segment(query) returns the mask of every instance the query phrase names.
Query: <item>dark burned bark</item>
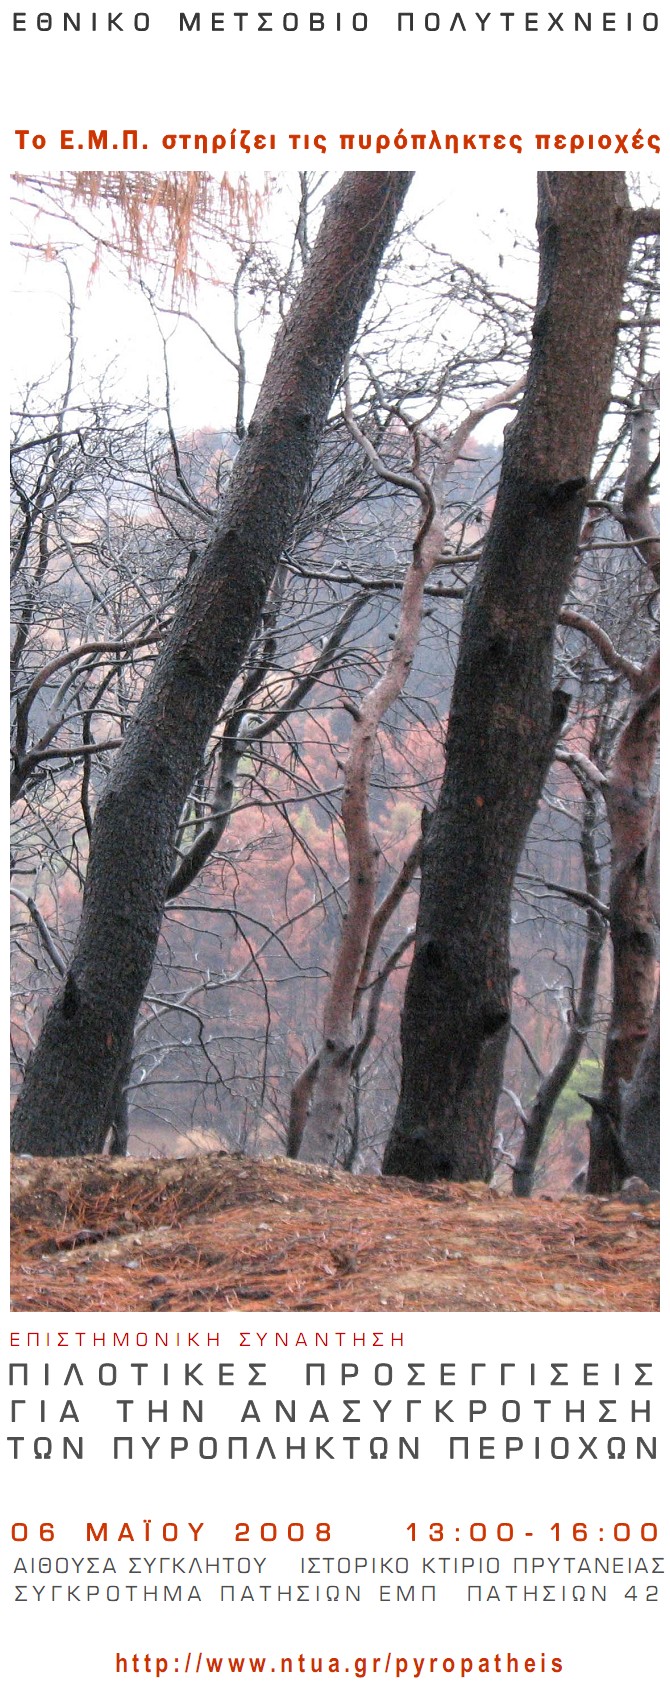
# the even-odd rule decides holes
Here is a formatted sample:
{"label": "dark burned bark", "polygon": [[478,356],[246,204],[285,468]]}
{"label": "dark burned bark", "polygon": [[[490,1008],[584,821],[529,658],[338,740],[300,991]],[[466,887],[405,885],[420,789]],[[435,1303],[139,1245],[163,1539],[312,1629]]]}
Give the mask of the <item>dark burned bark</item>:
{"label": "dark burned bark", "polygon": [[648,1037],[632,1080],[624,1090],[621,1115],[620,1142],[627,1173],[642,1178],[651,1188],[660,1189],[660,995],[657,1000]]}
{"label": "dark burned bark", "polygon": [[95,817],[81,922],[66,988],[50,1009],[14,1112],[13,1149],[40,1155],[66,1155],[101,1150],[114,1106],[119,1073],[153,961],[173,865],[176,824],[227,690],[237,674],[284,546],[289,542],[309,480],[336,383],[411,178],[407,172],[345,174],[332,194],[296,302],[276,341],[247,437],[240,448],[216,534],[187,577],[171,629],[115,764]]}
{"label": "dark burned bark", "polygon": [[128,1042],[125,1055],[119,1066],[108,1115],[109,1128],[108,1149],[111,1155],[124,1157],[127,1153],[129,1130],[129,1101],[128,1090],[133,1064],[133,1042],[131,1037]]}
{"label": "dark burned bark", "polygon": [[[629,1173],[642,1178],[653,1188],[660,1188],[660,991],[657,997],[650,1028],[633,1080],[623,1090],[620,1134],[622,1151]],[[646,879],[650,904],[657,926],[660,922],[660,796],[657,795],[649,843],[646,855]]]}
{"label": "dark burned bark", "polygon": [[594,794],[585,788],[580,844],[585,876],[586,891],[595,902],[586,905],[586,929],[579,992],[570,1027],[558,1057],[550,1071],[542,1079],[525,1123],[523,1148],[513,1171],[513,1191],[516,1196],[528,1196],[532,1193],[537,1163],[548,1125],[559,1098],[579,1059],[593,1019],[600,961],[607,929],[606,921],[595,906],[601,895],[601,872],[595,841],[596,806]]}
{"label": "dark burned bark", "polygon": [[[659,1048],[657,992],[657,928],[659,921],[658,856],[659,810],[651,794],[660,727],[659,654],[654,654],[643,670],[632,677],[637,702],[617,741],[605,793],[612,840],[612,866],[610,899],[613,966],[613,1004],[605,1051],[600,1098],[592,1101],[591,1139],[587,1191],[604,1195],[619,1188],[625,1176],[641,1172],[639,1166],[656,1169],[656,1184],[660,1159]],[[657,585],[660,577],[660,545],[649,493],[655,466],[651,456],[651,441],[659,397],[657,382],[643,387],[632,421],[630,454],[622,505],[622,522]],[[638,1081],[637,1062],[645,1064]]]}
{"label": "dark burned bark", "polygon": [[564,173],[542,175],[539,185],[540,274],[528,380],[516,423],[507,431],[498,496],[480,567],[466,608],[448,730],[446,775],[425,853],[415,956],[409,976],[402,1026],[403,1072],[399,1107],[384,1162],[384,1172],[417,1178],[488,1179],[491,1174],[495,1102],[509,1020],[509,923],[515,870],[565,714],[566,700],[551,689],[554,628],[572,570],[594,451],[610,390],[618,320],[632,232],[631,214],[622,173]]}

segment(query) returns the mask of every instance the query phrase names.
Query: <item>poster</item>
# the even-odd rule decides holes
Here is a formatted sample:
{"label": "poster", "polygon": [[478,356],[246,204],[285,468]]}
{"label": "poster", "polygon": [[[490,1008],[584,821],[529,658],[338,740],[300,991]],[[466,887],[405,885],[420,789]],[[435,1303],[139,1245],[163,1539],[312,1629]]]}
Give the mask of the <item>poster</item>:
{"label": "poster", "polygon": [[[253,1299],[195,1312],[189,1294],[203,1266],[173,1241],[188,1314],[124,1297],[117,1311],[98,1312],[86,1297],[87,1259],[67,1282],[66,1312],[30,1299],[33,1254],[14,1313],[4,1298],[3,1593],[10,1676],[32,1686],[237,1676],[246,1684],[259,1675],[455,1681],[550,1676],[578,1690],[603,1677],[614,1689],[642,1676],[652,1690],[667,1680],[664,1536],[667,1529],[666,1403],[660,1318],[649,1300],[619,1306],[610,1289],[596,1308],[563,1293],[580,1238],[573,1208],[550,1298],[487,1313],[488,1240],[496,1225],[480,1200],[485,1242],[453,1249],[461,1215],[457,1202],[444,1231],[454,1286],[468,1285],[469,1304],[422,1312],[412,1295],[347,1302],[349,1241],[324,1235],[327,1266],[339,1292],[334,1313],[307,1286],[300,1307]],[[11,76],[6,121],[6,173],[44,178],[65,171],[223,171],[262,190],[268,172],[295,188],[299,171],[333,186],[342,171],[413,171],[416,215],[430,213],[429,250],[476,254],[458,262],[489,265],[529,308],[536,171],[630,171],[638,203],[655,203],[662,158],[660,79],[664,17],[634,0],[610,10],[389,7],[216,11],[156,3],[146,9],[7,10],[2,24]],[[614,1233],[628,1269],[657,1243],[655,1202],[634,1192],[632,1201],[605,1214],[604,1275]],[[25,368],[48,363],[49,291],[35,289],[34,325],[18,284],[14,311]],[[222,426],[185,358],[179,367],[184,430]],[[104,343],[119,294],[98,293],[74,254],[91,336]],[[261,319],[249,352],[251,390],[259,385],[272,338]],[[128,306],[126,364],[142,366],[148,333]],[[73,1250],[97,1246],[76,1213],[58,1223]],[[422,308],[400,300],[406,333]],[[275,1215],[257,1226],[262,1257]],[[298,1223],[280,1223],[278,1283],[285,1238]],[[138,1262],[126,1249],[124,1264],[130,1284]],[[527,241],[514,256],[512,226]]]}

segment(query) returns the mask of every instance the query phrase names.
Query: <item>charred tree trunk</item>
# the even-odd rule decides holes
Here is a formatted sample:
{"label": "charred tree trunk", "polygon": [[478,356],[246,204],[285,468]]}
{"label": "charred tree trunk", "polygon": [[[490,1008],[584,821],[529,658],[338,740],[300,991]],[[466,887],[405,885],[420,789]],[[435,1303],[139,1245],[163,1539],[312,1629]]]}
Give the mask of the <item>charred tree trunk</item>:
{"label": "charred tree trunk", "polygon": [[129,1102],[128,1087],[131,1077],[133,1062],[133,1048],[131,1039],[126,1054],[119,1067],[109,1112],[109,1134],[108,1149],[111,1156],[127,1156],[129,1130]]}
{"label": "charred tree trunk", "polygon": [[507,429],[499,490],[489,533],[465,614],[448,730],[446,775],[425,851],[415,956],[409,977],[402,1023],[403,1074],[399,1107],[384,1161],[384,1172],[419,1178],[490,1179],[495,1112],[490,1066],[498,1072],[509,1020],[509,932],[512,890],[518,860],[565,715],[566,699],[551,690],[554,629],[573,566],[594,451],[610,391],[618,323],[633,226],[622,173],[563,172],[540,176],[538,217],[540,270],[528,381],[516,422]]}
{"label": "charred tree trunk", "polygon": [[632,1081],[624,1090],[620,1131],[620,1143],[628,1174],[640,1177],[652,1188],[660,1188],[660,995],[655,1008],[648,1036]]}
{"label": "charred tree trunk", "polygon": [[216,533],[187,577],[170,631],[110,776],[95,817],[80,929],[65,985],[48,1014],[13,1114],[13,1149],[40,1155],[66,1155],[102,1150],[119,1073],[152,966],[174,860],[175,827],[229,686],[237,675],[284,546],[289,543],[310,476],[339,375],[412,175],[402,172],[353,172],[344,176],[331,195],[296,301],[277,339],[246,438],[241,445]]}
{"label": "charred tree trunk", "polygon": [[[658,801],[651,797],[651,783],[658,750],[659,720],[659,654],[632,680],[639,699],[617,742],[605,793],[612,838],[611,926],[613,958],[613,1006],[606,1044],[600,1097],[592,1101],[591,1139],[587,1191],[604,1195],[619,1188],[626,1175],[650,1169],[657,1185],[660,1160],[659,1030],[658,1026],[656,929],[659,919],[658,884]],[[660,542],[648,493],[655,466],[651,456],[651,437],[659,400],[658,383],[644,385],[632,421],[630,454],[623,495],[621,521],[656,584],[660,574]],[[644,1065],[638,1079],[637,1064]]]}

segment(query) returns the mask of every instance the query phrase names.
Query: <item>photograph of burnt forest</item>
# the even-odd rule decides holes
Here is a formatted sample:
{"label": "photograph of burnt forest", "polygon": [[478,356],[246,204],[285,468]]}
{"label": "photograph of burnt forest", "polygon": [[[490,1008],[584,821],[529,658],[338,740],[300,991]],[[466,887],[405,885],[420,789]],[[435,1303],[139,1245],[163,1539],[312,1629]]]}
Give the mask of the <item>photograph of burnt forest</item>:
{"label": "photograph of burnt forest", "polygon": [[612,170],[517,174],[499,161],[460,176],[445,171],[254,174],[95,172],[19,176],[12,181],[11,704],[11,874],[12,1246],[14,1307],[26,1310],[643,1310],[657,1307],[659,1166],[659,208],[655,182]]}

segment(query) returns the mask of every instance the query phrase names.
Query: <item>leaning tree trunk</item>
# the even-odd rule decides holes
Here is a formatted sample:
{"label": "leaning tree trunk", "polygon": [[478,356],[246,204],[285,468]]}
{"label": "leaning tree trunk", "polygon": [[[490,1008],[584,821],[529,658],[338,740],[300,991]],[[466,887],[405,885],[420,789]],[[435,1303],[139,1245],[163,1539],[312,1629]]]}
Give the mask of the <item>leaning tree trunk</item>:
{"label": "leaning tree trunk", "polygon": [[402,1023],[403,1072],[399,1106],[384,1161],[384,1172],[419,1178],[490,1179],[495,1110],[491,1070],[498,1072],[510,1015],[509,927],[514,874],[565,714],[566,698],[551,689],[554,629],[573,566],[594,451],[610,392],[618,323],[631,239],[635,231],[622,172],[542,174],[539,181],[539,284],[528,379],[516,422],[507,430],[498,495],[481,562],[465,613],[449,723],[445,780],[425,848],[415,956],[409,976]]}
{"label": "leaning tree trunk", "polygon": [[153,962],[174,860],[175,828],[225,695],[238,672],[283,548],[288,544],[305,495],[338,378],[412,176],[404,172],[346,173],[330,196],[315,246],[293,307],[277,338],[247,436],[240,449],[215,535],[186,580],[171,629],[97,808],[80,927],[66,983],[48,1014],[14,1112],[12,1142],[15,1150],[45,1155],[69,1155],[102,1149],[122,1063]]}
{"label": "leaning tree trunk", "polygon": [[[613,841],[610,902],[613,961],[613,1004],[606,1043],[600,1098],[590,1099],[592,1110],[587,1191],[603,1195],[618,1189],[626,1175],[646,1171],[658,1185],[660,1124],[659,1081],[660,1040],[657,1001],[658,851],[659,807],[652,794],[660,725],[659,654],[655,653],[633,683],[639,699],[618,740],[604,790]],[[660,542],[652,510],[649,490],[653,467],[651,441],[659,399],[657,382],[645,385],[632,418],[630,457],[624,486],[621,521],[656,584],[660,576]],[[637,1066],[644,1064],[638,1079]]]}

